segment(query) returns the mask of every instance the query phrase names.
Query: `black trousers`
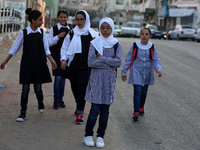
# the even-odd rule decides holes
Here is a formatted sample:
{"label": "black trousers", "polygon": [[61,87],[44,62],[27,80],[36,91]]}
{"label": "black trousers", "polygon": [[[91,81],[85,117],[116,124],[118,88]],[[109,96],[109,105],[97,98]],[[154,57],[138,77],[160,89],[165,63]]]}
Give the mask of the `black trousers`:
{"label": "black trousers", "polygon": [[[26,113],[28,100],[28,96],[30,88],[30,84],[23,84],[22,86],[21,101],[21,113],[27,114]],[[43,96],[42,87],[41,83],[38,83],[34,84],[34,91],[36,95],[36,97],[38,101],[38,103],[42,103],[43,101]]]}
{"label": "black trousers", "polygon": [[88,82],[88,78],[89,74],[88,75],[88,70],[81,70],[83,71],[74,72],[76,71],[70,72],[70,76],[69,80],[70,78],[71,88],[75,99],[76,105],[76,109],[75,113],[79,114],[83,114],[84,113],[85,103],[85,95]]}

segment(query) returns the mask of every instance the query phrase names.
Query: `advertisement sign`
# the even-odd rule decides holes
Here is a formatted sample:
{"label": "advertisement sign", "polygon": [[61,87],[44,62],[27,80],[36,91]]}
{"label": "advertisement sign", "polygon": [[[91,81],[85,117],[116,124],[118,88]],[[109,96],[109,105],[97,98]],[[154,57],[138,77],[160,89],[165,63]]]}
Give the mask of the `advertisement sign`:
{"label": "advertisement sign", "polygon": [[170,9],[169,12],[169,16],[172,17],[183,17],[192,15],[195,11],[195,9],[180,8],[172,8],[174,9]]}
{"label": "advertisement sign", "polygon": [[145,12],[145,16],[154,16],[155,12],[155,9],[150,8],[146,8]]}
{"label": "advertisement sign", "polygon": [[121,5],[125,4],[124,3],[124,0],[116,0],[116,4]]}

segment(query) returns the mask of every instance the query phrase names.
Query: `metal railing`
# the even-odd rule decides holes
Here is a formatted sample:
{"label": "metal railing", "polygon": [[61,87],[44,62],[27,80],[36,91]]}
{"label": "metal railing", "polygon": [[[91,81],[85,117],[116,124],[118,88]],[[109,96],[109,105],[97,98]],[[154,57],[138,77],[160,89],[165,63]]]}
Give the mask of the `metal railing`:
{"label": "metal railing", "polygon": [[5,33],[13,32],[15,31],[19,31],[21,28],[21,16],[20,12],[17,11],[13,9],[8,9],[0,8],[0,34]]}

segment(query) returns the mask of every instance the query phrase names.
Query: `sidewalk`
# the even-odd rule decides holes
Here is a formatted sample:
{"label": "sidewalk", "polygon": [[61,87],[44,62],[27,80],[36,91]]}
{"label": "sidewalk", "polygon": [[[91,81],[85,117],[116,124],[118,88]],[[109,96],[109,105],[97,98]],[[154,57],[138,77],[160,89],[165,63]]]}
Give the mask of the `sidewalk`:
{"label": "sidewalk", "polygon": [[[0,150],[67,150],[88,150],[89,148],[84,145],[83,141],[85,126],[87,119],[90,107],[90,103],[86,103],[85,110],[84,125],[74,125],[75,117],[74,113],[75,109],[75,101],[72,93],[70,84],[68,80],[66,80],[65,92],[64,101],[66,105],[65,109],[54,110],[52,107],[53,105],[53,82],[46,84],[42,84],[43,93],[44,97],[45,111],[44,113],[39,113],[37,103],[36,97],[32,85],[30,87],[28,102],[27,117],[26,121],[22,123],[16,121],[17,116],[19,115],[20,109],[21,86],[19,83],[19,77],[20,63],[22,51],[21,49],[16,55],[10,59],[4,70],[0,70],[0,85],[6,86],[6,88],[0,88],[0,145]],[[105,150],[112,150],[117,149],[120,145],[115,143],[120,143],[115,138],[119,136],[114,136],[116,131],[112,131],[112,126],[108,126],[107,133],[105,141],[106,145]],[[0,64],[6,58],[15,38],[13,36],[13,40],[3,40],[0,46]],[[51,70],[50,64],[49,68],[50,72]],[[98,149],[96,148],[92,148],[93,150]],[[53,76],[51,80],[54,80]],[[95,129],[96,132],[96,126]]]}

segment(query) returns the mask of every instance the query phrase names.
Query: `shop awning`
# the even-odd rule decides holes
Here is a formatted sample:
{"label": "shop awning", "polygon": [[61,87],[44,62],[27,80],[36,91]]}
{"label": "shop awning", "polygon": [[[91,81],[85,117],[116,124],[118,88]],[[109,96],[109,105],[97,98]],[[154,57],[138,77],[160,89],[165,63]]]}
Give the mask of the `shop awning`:
{"label": "shop awning", "polygon": [[169,16],[172,17],[183,17],[192,15],[194,13],[195,9],[180,8],[170,8],[169,11]]}

